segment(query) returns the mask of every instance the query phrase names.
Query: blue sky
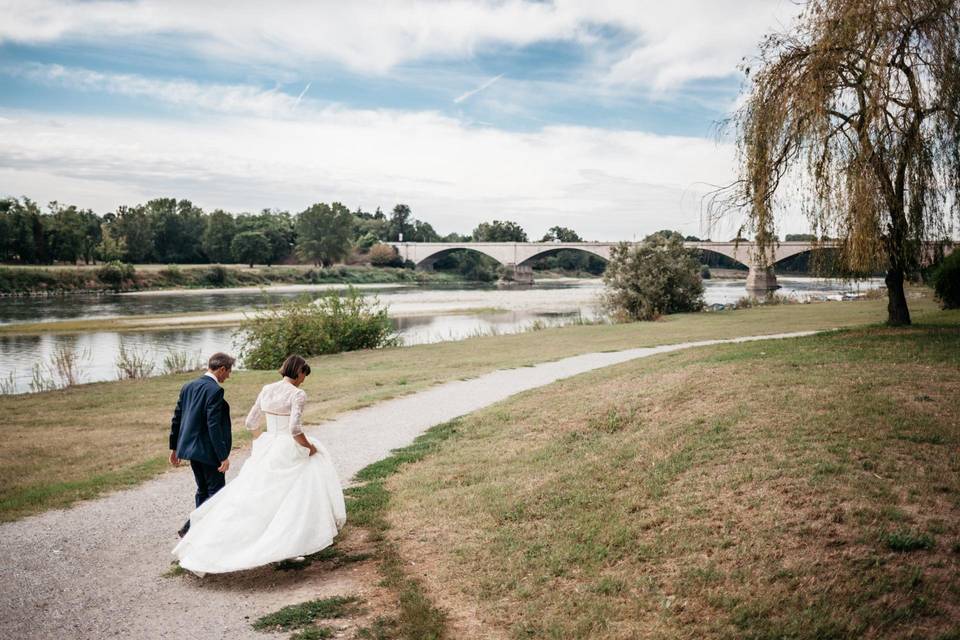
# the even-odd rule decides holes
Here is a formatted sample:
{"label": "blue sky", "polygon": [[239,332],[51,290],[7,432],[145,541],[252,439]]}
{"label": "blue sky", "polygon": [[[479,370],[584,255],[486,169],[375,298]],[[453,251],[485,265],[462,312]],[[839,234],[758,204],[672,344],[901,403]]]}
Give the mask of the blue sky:
{"label": "blue sky", "polygon": [[796,7],[783,0],[636,2],[449,1],[217,3],[142,0],[70,2],[37,0],[28,3],[0,1],[0,11],[11,18],[0,24],[0,194],[72,202],[103,211],[165,195],[188,198],[204,207],[251,212],[267,206],[297,211],[315,201],[338,201],[368,209],[405,202],[440,231],[468,231],[480,221],[496,218],[517,220],[534,236],[555,224],[571,226],[590,239],[625,239],[664,227],[705,235],[699,199],[711,184],[727,182],[733,175],[733,145],[717,137],[715,123],[733,110],[742,81],[736,65],[770,29],[782,27]]}

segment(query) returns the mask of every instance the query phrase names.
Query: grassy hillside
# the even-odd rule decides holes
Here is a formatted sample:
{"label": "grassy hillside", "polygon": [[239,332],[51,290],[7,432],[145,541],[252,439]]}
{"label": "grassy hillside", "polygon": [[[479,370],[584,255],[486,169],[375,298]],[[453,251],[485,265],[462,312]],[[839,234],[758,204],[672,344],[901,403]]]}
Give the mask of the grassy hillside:
{"label": "grassy hillside", "polygon": [[960,312],[931,314],[911,329],[857,328],[808,338],[715,347],[675,353],[589,373],[536,390],[464,418],[425,460],[404,466],[388,480],[387,538],[399,551],[402,563],[448,617],[450,638],[960,638]]}

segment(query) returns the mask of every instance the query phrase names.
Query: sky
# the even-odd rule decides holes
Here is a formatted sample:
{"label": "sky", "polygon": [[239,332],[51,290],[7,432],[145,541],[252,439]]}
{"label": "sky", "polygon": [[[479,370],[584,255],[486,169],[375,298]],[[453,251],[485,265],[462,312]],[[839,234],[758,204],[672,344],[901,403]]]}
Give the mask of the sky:
{"label": "sky", "polygon": [[[388,211],[401,202],[442,233],[467,233],[483,220],[515,220],[535,239],[555,224],[570,227],[589,240],[631,240],[664,227],[715,239],[731,235],[742,220],[734,214],[712,228],[703,217],[703,195],[736,175],[734,144],[717,126],[738,104],[743,83],[738,64],[754,55],[764,33],[784,29],[799,10],[792,0],[534,0],[460,1],[395,0],[230,2],[167,0],[0,0],[0,196],[26,196],[42,203],[55,200],[106,212],[159,197],[187,198],[205,209],[254,212],[267,207],[297,212],[316,202],[341,202],[353,209]],[[780,232],[806,232],[805,220],[787,218]]]}

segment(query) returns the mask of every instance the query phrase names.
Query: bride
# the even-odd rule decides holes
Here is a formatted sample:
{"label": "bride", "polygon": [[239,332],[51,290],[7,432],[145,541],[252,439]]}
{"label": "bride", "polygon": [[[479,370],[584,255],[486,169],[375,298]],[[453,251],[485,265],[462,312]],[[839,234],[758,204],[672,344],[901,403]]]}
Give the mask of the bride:
{"label": "bride", "polygon": [[[302,416],[307,394],[299,388],[311,369],[302,356],[290,355],[279,370],[284,379],[263,387],[246,420],[246,428],[256,432],[251,454],[235,479],[190,514],[191,527],[173,551],[181,566],[199,575],[243,570],[286,559],[314,553],[330,545],[346,519],[344,498],[338,476],[327,451],[319,442],[302,434]],[[267,431],[258,437],[260,418],[266,414]]]}

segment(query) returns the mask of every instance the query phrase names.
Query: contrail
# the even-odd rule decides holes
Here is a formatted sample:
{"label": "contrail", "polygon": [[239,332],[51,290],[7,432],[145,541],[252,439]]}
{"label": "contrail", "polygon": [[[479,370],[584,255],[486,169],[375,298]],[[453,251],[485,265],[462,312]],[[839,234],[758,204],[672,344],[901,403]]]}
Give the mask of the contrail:
{"label": "contrail", "polygon": [[302,99],[309,89],[312,83],[313,82],[308,82],[297,98],[292,108],[294,111],[300,103]]}
{"label": "contrail", "polygon": [[504,76],[504,74],[499,74],[484,83],[478,87],[459,96],[452,101],[455,103],[459,103],[476,94],[487,89],[488,88]]}

